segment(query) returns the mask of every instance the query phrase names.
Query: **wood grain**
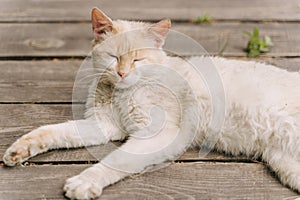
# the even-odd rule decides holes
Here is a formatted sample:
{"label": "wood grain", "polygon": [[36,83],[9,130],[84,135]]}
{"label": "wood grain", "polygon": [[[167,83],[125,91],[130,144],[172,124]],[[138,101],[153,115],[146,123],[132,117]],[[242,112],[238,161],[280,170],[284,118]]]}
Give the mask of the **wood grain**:
{"label": "wood grain", "polygon": [[219,20],[236,20],[251,21],[256,20],[263,21],[267,20],[290,21],[300,21],[299,0],[291,0],[283,2],[280,0],[266,0],[262,1],[258,0],[247,1],[241,0],[212,0],[208,1],[204,0],[191,0],[183,2],[180,0],[164,0],[166,1],[154,0],[150,1],[144,0],[102,0],[104,1],[91,0],[87,1],[73,0],[71,4],[69,0],[32,0],[28,1],[16,0],[1,0],[0,15],[0,21],[5,22],[26,22],[67,21],[71,22],[78,21],[85,21],[90,20],[90,12],[91,8],[97,6],[102,9],[110,16],[114,19],[156,20],[164,18],[170,18],[174,20],[185,21],[190,20],[207,13],[214,19]]}
{"label": "wood grain", "polygon": [[[210,163],[197,162],[193,163],[182,163],[172,164],[168,167],[126,179],[105,189],[100,199],[200,199],[294,199],[299,195],[289,189],[282,186],[263,165],[259,164],[239,163]],[[62,192],[62,187],[66,179],[79,173],[90,165],[44,165],[40,166],[33,166],[10,168],[0,168],[0,198],[3,199],[17,200],[21,199],[25,200],[38,199],[63,199]]]}
{"label": "wood grain", "polygon": [[[49,124],[56,123],[68,120],[72,120],[73,116],[72,115],[72,105],[54,104],[55,105],[49,104],[0,104],[0,121],[1,125],[0,126],[2,130],[13,127],[25,127],[30,128],[42,125],[43,124]],[[80,104],[75,106],[81,106]]]}
{"label": "wood grain", "polygon": [[[178,24],[174,23],[173,29],[187,35],[196,41],[195,43],[188,39],[183,35],[179,36],[173,32],[169,36],[166,45],[166,49],[184,55],[197,55],[205,53],[205,51],[201,51],[202,47],[211,54],[217,55],[221,53],[228,56],[246,56],[244,50],[247,44],[248,37],[241,32],[245,30],[251,31],[255,27],[259,27],[262,35],[268,35],[272,38],[274,45],[269,53],[265,54],[267,56],[300,56],[300,24],[288,23],[279,24],[277,23],[257,24],[253,23],[220,23],[196,25],[192,24]],[[0,57],[36,57],[40,56],[45,57],[53,57],[66,56],[70,57],[77,56],[85,56],[91,51],[91,42],[92,38],[91,27],[90,23],[83,23],[45,24],[0,24],[1,46],[0,53]]]}
{"label": "wood grain", "polygon": [[0,61],[0,94],[1,92],[0,102],[72,102],[72,89],[77,71],[82,61],[28,61],[30,62],[22,61]]}

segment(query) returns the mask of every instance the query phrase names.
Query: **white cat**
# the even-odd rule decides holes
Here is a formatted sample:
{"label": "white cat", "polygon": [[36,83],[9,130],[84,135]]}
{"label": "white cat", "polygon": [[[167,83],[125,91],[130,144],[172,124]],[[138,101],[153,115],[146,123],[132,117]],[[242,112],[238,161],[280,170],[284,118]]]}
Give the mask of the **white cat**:
{"label": "white cat", "polygon": [[[92,11],[92,22],[95,38],[93,52],[93,64],[96,72],[100,76],[92,83],[87,102],[86,119],[66,122],[59,124],[43,126],[21,137],[7,150],[3,158],[6,165],[13,166],[49,149],[78,147],[104,144],[112,140],[118,140],[129,139],[121,147],[105,157],[101,162],[87,169],[80,174],[67,180],[64,189],[66,196],[72,199],[91,199],[101,195],[103,188],[120,180],[134,173],[138,173],[153,165],[178,158],[188,147],[199,145],[213,146],[217,150],[235,155],[242,154],[256,158],[260,157],[276,172],[282,183],[300,192],[300,74],[288,72],[265,64],[212,57],[193,57],[187,60],[176,57],[167,56],[161,48],[164,42],[171,24],[169,20],[164,20],[152,25],[144,23],[117,20],[113,21],[95,7]],[[201,67],[213,62],[217,68],[224,86],[225,101],[222,103],[222,93],[213,98],[205,77],[200,76],[196,68],[191,67],[191,63],[195,63]],[[219,100],[220,104],[224,103],[224,112],[219,115],[225,115],[224,123],[219,133],[210,123],[213,116],[214,105],[212,98]]]}

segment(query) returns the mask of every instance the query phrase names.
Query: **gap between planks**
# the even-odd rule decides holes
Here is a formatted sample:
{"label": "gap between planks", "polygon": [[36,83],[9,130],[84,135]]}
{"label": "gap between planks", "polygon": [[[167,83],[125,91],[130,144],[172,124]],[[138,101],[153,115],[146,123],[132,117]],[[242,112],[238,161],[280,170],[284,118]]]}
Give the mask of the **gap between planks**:
{"label": "gap between planks", "polygon": [[[267,23],[292,23],[299,24],[300,20],[298,19],[292,20],[294,19],[241,19],[230,19],[212,18],[210,23],[205,23],[203,24],[218,23],[256,23],[260,24]],[[3,20],[0,21],[0,24],[46,24],[44,23],[50,24],[54,24],[58,23],[63,24],[63,23],[67,24],[69,23],[76,24],[80,24],[91,23],[91,20],[71,20],[73,19],[67,20],[63,20],[65,19],[59,20],[42,20],[36,19],[34,20],[27,20],[29,21],[23,20],[16,20],[12,21],[8,20],[7,21]],[[196,24],[194,25],[201,24],[193,21],[196,19],[172,19],[172,23],[183,24]],[[156,23],[159,19],[144,19],[143,22],[152,23]],[[140,20],[138,19],[130,19],[133,20]]]}
{"label": "gap between planks", "polygon": [[[38,56],[1,56],[0,54],[0,61],[53,61],[51,60],[60,61],[78,61],[83,60],[85,59],[90,57],[88,56],[42,56],[36,55]],[[300,55],[274,55],[262,54],[256,59],[275,59],[277,58],[282,59],[286,58],[287,59],[300,58]],[[216,53],[210,53],[207,55],[204,56],[217,56],[232,59],[230,58],[243,59],[250,59],[252,58],[248,58],[246,55],[219,55]],[[194,56],[192,55],[188,56],[180,56],[183,57],[187,57]],[[193,55],[195,56],[199,56],[200,55]]]}
{"label": "gap between planks", "polygon": [[[230,159],[231,158],[225,159],[227,158],[221,159],[197,159],[191,160],[193,159],[187,160],[183,159],[175,160],[171,162],[165,162],[162,164],[166,164],[167,165],[173,163],[177,164],[190,163],[195,163],[199,162],[208,163],[253,163],[266,164],[264,163],[256,160],[245,158],[237,158],[233,157]],[[77,165],[96,164],[100,162],[101,161],[79,161],[73,160],[75,161],[27,161],[21,164],[16,165],[24,167],[29,166],[33,166],[42,165],[40,166],[47,165]],[[0,161],[0,166],[5,166],[5,165],[3,161]]]}

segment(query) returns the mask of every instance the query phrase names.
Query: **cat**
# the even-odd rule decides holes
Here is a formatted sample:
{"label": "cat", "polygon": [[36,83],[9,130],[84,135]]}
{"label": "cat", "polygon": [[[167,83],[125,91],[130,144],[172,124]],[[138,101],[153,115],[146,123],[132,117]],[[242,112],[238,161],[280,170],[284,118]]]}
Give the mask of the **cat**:
{"label": "cat", "polygon": [[[64,187],[66,197],[73,199],[92,199],[100,196],[104,188],[130,175],[141,172],[147,168],[166,161],[175,160],[189,148],[201,145],[214,147],[218,151],[234,155],[243,154],[252,158],[260,158],[270,166],[277,174],[281,182],[300,193],[300,73],[290,72],[266,64],[250,61],[230,60],[225,58],[201,56],[184,59],[179,57],[168,56],[162,48],[171,26],[170,20],[165,19],[153,24],[132,21],[112,20],[96,7],[92,11],[92,23],[94,38],[92,57],[95,74],[99,76],[91,84],[86,105],[85,119],[69,121],[64,123],[42,126],[21,137],[7,149],[3,159],[7,166],[13,166],[50,149],[79,147],[104,144],[112,140],[126,140],[122,146],[108,155],[100,162],[85,170],[78,175],[68,179]],[[214,97],[224,104],[224,119],[220,131],[214,129],[210,124],[213,114],[214,103],[204,77],[200,78],[196,68],[191,67],[191,62],[204,67],[209,63],[213,63],[219,72],[223,88],[224,98],[222,102],[222,95]]]}

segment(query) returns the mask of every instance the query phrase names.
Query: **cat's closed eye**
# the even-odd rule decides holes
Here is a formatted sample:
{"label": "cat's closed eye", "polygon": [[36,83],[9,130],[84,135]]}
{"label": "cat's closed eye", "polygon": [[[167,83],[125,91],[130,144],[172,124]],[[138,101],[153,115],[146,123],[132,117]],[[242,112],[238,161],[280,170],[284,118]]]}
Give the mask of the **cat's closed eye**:
{"label": "cat's closed eye", "polygon": [[117,60],[118,62],[119,60],[119,56],[118,56],[108,53],[109,56]]}
{"label": "cat's closed eye", "polygon": [[132,61],[134,62],[138,62],[146,59],[146,57],[141,57],[143,58],[137,58]]}

